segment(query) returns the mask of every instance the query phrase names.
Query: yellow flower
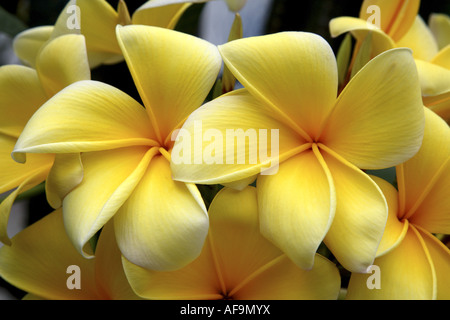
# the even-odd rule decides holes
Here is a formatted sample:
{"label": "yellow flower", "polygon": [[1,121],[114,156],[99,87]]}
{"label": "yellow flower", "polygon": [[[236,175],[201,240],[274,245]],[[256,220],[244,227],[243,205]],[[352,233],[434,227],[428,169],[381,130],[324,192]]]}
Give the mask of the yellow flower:
{"label": "yellow flower", "polygon": [[371,33],[370,43],[371,51],[370,56],[371,58],[387,50],[394,48],[407,47],[412,49],[421,82],[422,94],[425,105],[437,113],[447,121],[450,120],[450,46],[449,38],[450,32],[448,15],[435,15],[430,17],[430,22],[433,26],[434,33],[418,14],[420,0],[409,1],[391,0],[365,0],[361,7],[359,18],[349,17],[340,17],[330,20],[330,32],[333,37],[349,32],[357,39],[353,60],[357,55],[359,49],[369,33]]}
{"label": "yellow flower", "polygon": [[224,187],[216,196],[209,207],[210,227],[208,237],[202,252],[196,260],[182,269],[170,272],[159,272],[145,269],[132,264],[124,259],[124,269],[130,284],[138,295],[150,299],[238,299],[242,300],[277,299],[287,300],[300,299],[337,299],[340,288],[340,276],[337,267],[324,257],[316,255],[316,263],[312,270],[307,271],[299,268],[282,252],[260,234],[259,227],[256,189],[250,186],[240,191]]}
{"label": "yellow flower", "polygon": [[91,69],[101,64],[112,64],[123,61],[123,56],[116,38],[115,29],[117,25],[139,24],[148,25],[173,29],[186,9],[190,6],[190,3],[184,3],[167,5],[158,1],[148,1],[138,8],[131,17],[124,1],[119,0],[117,12],[106,0],[70,0],[60,14],[54,26],[40,26],[26,30],[18,35],[14,41],[14,49],[18,57],[27,64],[34,66],[36,55],[42,45],[48,40],[62,34],[73,33],[82,33],[85,37]]}
{"label": "yellow flower", "polygon": [[[200,252],[208,231],[208,216],[201,196],[195,185],[173,181],[169,162],[172,145],[171,136],[173,131],[181,126],[190,113],[203,103],[215,81],[221,66],[221,58],[215,46],[201,39],[179,32],[163,28],[144,26],[118,26],[117,31],[118,40],[144,106],[123,92],[109,85],[95,81],[81,81],[69,87],[42,106],[30,120],[19,138],[12,156],[21,162],[25,161],[25,153],[82,153],[81,158],[84,171],[83,182],[63,199],[63,211],[69,237],[79,251],[89,257],[89,251],[82,249],[92,236],[113,216],[118,244],[124,255],[135,264],[153,269],[176,269],[195,259]],[[63,180],[66,173],[61,171],[58,176]]]}
{"label": "yellow flower", "polygon": [[[55,157],[51,154],[32,155],[25,164],[18,164],[11,157],[11,153],[18,138],[29,119],[38,108],[50,98],[65,87],[80,80],[90,79],[90,72],[87,60],[84,37],[80,35],[64,35],[56,38],[48,43],[39,53],[36,63],[36,70],[28,67],[17,65],[8,65],[0,67],[0,164],[2,171],[0,178],[0,193],[15,189],[0,205],[0,238],[2,242],[9,243],[7,228],[11,207],[17,195],[39,184],[47,179],[46,187],[48,199],[52,205],[58,206],[58,194],[62,194],[79,182],[81,178],[79,174],[79,155],[63,155]],[[53,175],[59,170],[69,172],[73,175],[61,182]],[[61,184],[65,185],[63,189],[58,188]]]}
{"label": "yellow flower", "polygon": [[[192,113],[183,126],[173,150],[171,167],[176,180],[204,184],[229,183],[240,188],[261,172],[257,180],[260,221],[262,233],[283,250],[299,266],[307,269],[313,266],[314,254],[323,240],[344,267],[353,271],[363,271],[372,263],[387,220],[387,204],[378,186],[361,169],[378,169],[394,166],[412,157],[419,149],[423,135],[424,118],[418,78],[413,59],[408,49],[394,49],[380,55],[369,63],[354,77],[341,94],[337,97],[337,67],[333,51],[323,38],[314,34],[297,32],[287,32],[233,41],[218,47],[226,64],[246,89],[237,90],[213,100]],[[188,137],[194,137],[194,145],[204,146],[194,150],[193,159],[180,154]],[[242,143],[215,141],[212,137],[237,137],[236,132],[241,132]],[[274,132],[268,137],[258,136],[258,132]],[[245,162],[238,160],[239,152],[245,153]],[[250,140],[252,132],[257,140]]]}
{"label": "yellow flower", "polygon": [[0,250],[0,276],[16,287],[28,293],[23,299],[77,300],[107,300],[140,299],[132,290],[124,274],[120,253],[115,242],[113,227],[110,223],[101,231],[96,247],[96,255],[94,259],[86,259],[77,252],[68,238],[64,227],[61,209],[58,209],[21,231],[12,238],[12,246],[3,246]]}
{"label": "yellow flower", "polygon": [[450,234],[450,200],[448,192],[450,188],[450,130],[447,124],[431,111],[425,109],[426,121],[423,144],[419,152],[411,159],[396,167],[398,186],[398,191],[390,184],[379,178],[373,177],[388,198],[389,214],[385,231],[374,264],[379,267],[379,289],[367,287],[368,274],[352,274],[348,288],[347,299],[443,299],[448,300],[450,296],[450,282],[448,276],[450,272],[450,250],[432,234],[439,233]]}

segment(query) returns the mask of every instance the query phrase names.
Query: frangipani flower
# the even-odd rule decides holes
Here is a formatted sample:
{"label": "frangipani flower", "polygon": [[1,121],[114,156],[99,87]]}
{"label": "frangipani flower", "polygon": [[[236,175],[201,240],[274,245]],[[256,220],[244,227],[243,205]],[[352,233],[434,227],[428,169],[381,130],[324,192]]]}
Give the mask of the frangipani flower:
{"label": "frangipani flower", "polygon": [[242,299],[248,300],[258,299],[282,299],[286,300],[301,299],[337,299],[340,288],[340,275],[335,265],[321,255],[316,255],[316,262],[312,270],[307,271],[299,268],[281,251],[261,235],[259,229],[256,189],[250,186],[240,191],[224,187],[216,196],[209,207],[210,228],[207,240],[200,256],[190,264],[179,270],[168,272],[159,272],[145,269],[132,264],[125,259],[123,261],[126,275],[136,293],[144,298],[155,299]]}
{"label": "frangipani flower", "polygon": [[68,238],[65,231],[61,209],[58,209],[21,231],[12,238],[12,245],[0,247],[0,276],[18,288],[28,293],[23,299],[78,300],[113,300],[140,299],[132,290],[124,274],[120,253],[115,242],[114,233],[112,224],[107,224],[100,234],[96,247],[96,255],[94,259],[86,259],[77,252]]}
{"label": "frangipani flower", "polygon": [[450,282],[448,276],[450,272],[450,250],[432,234],[435,233],[450,234],[450,200],[448,191],[450,190],[450,130],[447,124],[432,112],[425,109],[426,118],[425,133],[422,147],[414,157],[403,164],[396,167],[398,183],[398,191],[390,184],[379,178],[373,177],[386,196],[389,206],[389,215],[385,231],[374,264],[379,267],[380,289],[368,289],[366,285],[367,280],[367,274],[352,274],[349,284],[347,294],[347,299],[450,299]]}
{"label": "frangipani flower", "polygon": [[[196,185],[173,181],[169,163],[172,144],[171,137],[173,131],[181,126],[190,113],[203,103],[215,81],[221,66],[221,58],[216,47],[204,40],[182,33],[163,28],[144,26],[117,27],[117,37],[139,93],[145,107],[123,92],[109,85],[95,81],[81,81],[71,86],[43,105],[29,121],[17,143],[13,155],[15,159],[24,162],[26,153],[55,153],[60,154],[81,152],[84,174],[82,183],[63,199],[64,220],[70,239],[82,254],[89,257],[89,252],[82,249],[92,236],[113,216],[118,244],[127,259],[138,265],[154,269],[176,269],[190,262],[199,255],[208,231],[208,219],[206,209]],[[63,181],[66,173],[60,172],[59,176]]]}
{"label": "frangipani flower", "polygon": [[[395,49],[381,54],[364,67],[350,82],[337,98],[337,67],[333,51],[322,37],[313,34],[298,32],[286,32],[232,41],[219,47],[225,63],[246,89],[237,90],[213,100],[192,113],[184,125],[173,150],[171,167],[176,180],[203,184],[232,183],[237,188],[249,182],[266,168],[277,169],[272,163],[279,163],[278,171],[258,175],[257,184],[261,232],[284,251],[297,265],[307,269],[313,266],[314,254],[323,240],[344,267],[350,270],[362,272],[372,263],[387,220],[387,204],[378,186],[359,168],[376,169],[391,167],[411,158],[419,149],[423,134],[424,118],[417,72],[409,49]],[[245,153],[245,162],[239,163],[234,141],[228,146],[217,138],[230,136],[230,130],[244,134],[241,152]],[[193,137],[204,145],[193,152],[194,160],[184,161],[185,137]],[[251,132],[264,132],[276,130],[277,134],[265,139],[261,136],[254,144],[248,143]],[[202,161],[207,156],[213,163]],[[258,161],[249,160],[253,154]],[[198,137],[198,132],[206,135]]]}
{"label": "frangipani flower", "polygon": [[71,0],[66,5],[54,26],[42,26],[29,29],[21,33],[15,38],[14,45],[15,52],[20,59],[29,65],[34,66],[36,54],[40,48],[47,40],[66,33],[82,33],[85,37],[91,69],[101,64],[112,64],[123,61],[123,56],[116,38],[115,29],[117,25],[139,24],[148,25],[173,29],[185,11],[191,3],[185,3],[166,5],[157,0],[147,1],[130,16],[124,0],[119,0],[117,12],[106,0]]}
{"label": "frangipani flower", "polygon": [[[90,79],[90,72],[86,54],[84,37],[80,35],[65,35],[56,38],[48,43],[39,53],[36,63],[36,70],[28,67],[17,65],[8,65],[0,67],[0,164],[2,171],[0,178],[0,193],[15,189],[0,205],[0,238],[2,242],[9,243],[7,228],[11,207],[19,194],[39,184],[47,179],[46,188],[48,200],[54,207],[59,207],[59,198],[81,181],[79,156],[75,154],[55,156],[51,154],[38,154],[30,156],[26,164],[19,164],[11,158],[11,153],[18,138],[30,117],[41,105],[58,92],[67,86],[77,81]],[[60,189],[61,183],[54,174],[60,170],[72,174],[64,180],[64,187]],[[59,108],[60,113],[64,108]]]}
{"label": "frangipani flower", "polygon": [[[370,33],[371,58],[387,50],[394,48],[407,47],[412,49],[418,70],[424,104],[447,120],[450,112],[450,41],[444,45],[444,41],[448,41],[448,36],[443,35],[450,32],[448,28],[449,21],[445,19],[445,15],[440,15],[436,18],[430,17],[433,21],[433,28],[439,35],[439,41],[434,35],[432,31],[418,14],[420,0],[409,1],[391,0],[365,0],[362,5],[359,18],[347,17],[340,17],[330,20],[330,32],[333,37],[349,32],[357,39],[354,57],[355,58],[362,43]],[[372,20],[379,20],[379,26],[373,25]]]}

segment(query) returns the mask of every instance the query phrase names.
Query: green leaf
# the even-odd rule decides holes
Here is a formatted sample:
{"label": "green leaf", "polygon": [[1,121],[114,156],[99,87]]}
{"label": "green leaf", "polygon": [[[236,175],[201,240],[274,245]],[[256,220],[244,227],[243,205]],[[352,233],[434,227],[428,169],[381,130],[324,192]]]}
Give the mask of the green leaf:
{"label": "green leaf", "polygon": [[350,34],[347,34],[343,40],[338,50],[336,58],[337,61],[338,71],[339,86],[343,85],[345,81],[347,74],[351,56],[352,48],[352,38]]}
{"label": "green leaf", "polygon": [[28,28],[26,24],[24,23],[18,18],[4,9],[4,8],[0,7],[0,32],[3,32],[7,34],[12,37],[14,37],[19,33],[23,31]]}
{"label": "green leaf", "polygon": [[372,42],[372,32],[369,32],[366,37],[361,44],[355,59],[354,64],[352,68],[351,74],[351,78],[362,68],[371,60]]}

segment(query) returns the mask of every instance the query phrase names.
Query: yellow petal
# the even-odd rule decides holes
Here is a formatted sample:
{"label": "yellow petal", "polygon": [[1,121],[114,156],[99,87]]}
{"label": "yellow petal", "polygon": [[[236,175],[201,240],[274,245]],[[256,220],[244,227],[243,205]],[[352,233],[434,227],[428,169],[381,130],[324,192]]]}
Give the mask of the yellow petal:
{"label": "yellow petal", "polygon": [[438,116],[428,109],[425,109],[426,121],[424,139],[420,150],[413,158],[402,164],[398,170],[403,170],[398,179],[399,190],[404,191],[404,202],[402,218],[410,219],[411,222],[420,226],[431,232],[441,233],[446,233],[450,232],[450,221],[445,213],[450,211],[450,204],[448,195],[450,176],[450,130],[447,124]]}
{"label": "yellow petal", "polygon": [[161,27],[170,29],[174,29],[177,23],[183,14],[191,5],[191,3],[167,4],[169,5],[152,0],[154,1],[148,1],[142,5],[133,13],[132,20],[133,24],[137,24]]}
{"label": "yellow petal", "polygon": [[77,81],[90,79],[90,73],[89,64],[87,58],[85,42],[84,36],[80,35],[74,35],[70,34],[55,38],[43,47],[38,56],[36,62],[36,67],[41,83],[49,98],[67,86]]}
{"label": "yellow petal", "polygon": [[54,26],[40,26],[38,27],[30,28],[23,31],[17,35],[14,39],[13,44],[13,48],[15,53],[19,58],[23,62],[28,66],[35,67],[35,63],[38,53],[45,43],[49,40],[54,29]]}
{"label": "yellow petal", "polygon": [[6,136],[0,134],[0,166],[2,169],[2,173],[0,176],[0,194],[13,189],[25,180],[29,175],[42,170],[48,171],[53,163],[53,156],[46,154],[32,155],[31,154],[26,164],[20,164],[14,161],[11,157],[11,151],[13,150],[16,139]]}
{"label": "yellow petal", "polygon": [[55,154],[55,160],[46,180],[46,193],[49,204],[55,209],[59,208],[62,204],[62,201],[66,195],[82,181],[83,177],[83,166],[82,166],[80,154]]}
{"label": "yellow petal", "polygon": [[267,106],[255,99],[245,90],[237,90],[213,100],[197,110],[190,116],[181,129],[172,139],[176,141],[172,153],[171,167],[174,179],[187,182],[206,184],[229,183],[245,180],[262,172],[266,174],[273,174],[277,172],[279,162],[310,147],[305,141],[287,126],[274,119],[267,111]]}
{"label": "yellow petal", "polygon": [[385,254],[397,246],[402,240],[406,234],[408,227],[408,220],[400,221],[398,217],[399,208],[398,201],[398,193],[394,186],[386,181],[376,176],[371,176],[372,180],[374,180],[382,191],[388,205],[388,217],[386,222],[386,226],[379,246],[377,252],[377,257]]}
{"label": "yellow petal", "polygon": [[394,166],[412,157],[418,150],[422,141],[424,120],[422,100],[414,62],[408,49],[393,49],[378,56],[370,61],[348,84],[340,95],[337,102],[320,139],[321,142],[358,167],[366,169],[380,169]]}
{"label": "yellow petal", "polygon": [[450,18],[448,15],[440,13],[431,13],[429,17],[429,26],[431,30],[437,41],[439,49],[446,47],[450,42]]}
{"label": "yellow petal", "polygon": [[396,43],[397,47],[407,47],[413,49],[413,58],[418,59],[429,61],[438,53],[438,46],[434,37],[430,30],[421,17],[417,15],[414,23],[405,35]]}
{"label": "yellow petal", "polygon": [[437,291],[437,295],[436,299],[441,300],[449,300],[450,296],[450,279],[448,275],[450,271],[450,266],[449,262],[450,256],[450,251],[448,247],[447,247],[433,235],[425,230],[421,228],[417,227],[417,228],[425,243],[428,250],[435,269],[436,275]]}
{"label": "yellow petal", "polygon": [[450,90],[449,81],[450,83],[450,70],[433,63],[425,61],[420,60],[416,60],[417,70],[418,70],[421,87],[423,96],[433,96],[442,94]]}
{"label": "yellow petal", "polygon": [[367,37],[370,32],[371,34],[371,49],[372,47],[371,56],[373,57],[385,51],[395,48],[395,43],[386,33],[381,30],[376,28],[370,23],[365,20],[352,17],[336,17],[338,18],[331,19],[329,24],[330,32],[332,37],[337,37],[345,33],[350,32],[356,38],[358,42],[362,42]]}
{"label": "yellow petal", "polygon": [[449,44],[446,46],[437,53],[431,60],[432,63],[438,65],[447,69],[450,69],[450,44]]}
{"label": "yellow petal", "polygon": [[423,97],[423,101],[424,105],[437,114],[448,123],[450,123],[450,90],[440,95],[433,96]]}
{"label": "yellow petal", "polygon": [[282,250],[299,266],[304,269],[312,269],[315,253],[326,234],[333,220],[336,204],[334,185],[328,169],[322,158],[318,158],[312,151],[306,151],[280,164],[278,173],[274,175],[260,176],[257,181],[258,200],[261,228],[261,233]]}
{"label": "yellow petal", "polygon": [[373,6],[377,6],[380,22],[380,28],[395,41],[398,41],[410,29],[419,10],[420,0],[402,1],[404,0],[365,0],[361,7],[359,17],[364,20],[368,20],[370,16],[374,14],[374,10]]}
{"label": "yellow petal", "polygon": [[[405,237],[398,246],[387,254],[375,260],[374,265],[378,267],[376,270],[372,270],[372,274],[359,274],[353,273],[350,279],[346,298],[351,300],[355,299],[362,300],[415,300],[432,299],[436,296],[435,280],[436,282],[435,273],[430,258],[429,253],[425,246],[422,237],[410,226]],[[374,285],[379,281],[380,289],[375,288],[369,289],[368,285]]]}
{"label": "yellow petal", "polygon": [[47,97],[41,85],[35,70],[24,66],[14,65],[5,65],[0,68],[0,104],[3,108],[0,108],[0,133],[16,138],[18,138],[27,122],[33,114],[47,99]]}
{"label": "yellow petal", "polygon": [[49,168],[46,168],[46,170],[32,172],[18,185],[16,189],[12,192],[1,202],[0,207],[0,241],[4,243],[9,245],[11,244],[10,239],[8,235],[7,228],[12,206],[15,200],[19,194],[28,190],[36,186],[44,181]]}
{"label": "yellow petal", "polygon": [[[61,210],[57,210],[22,231],[12,238],[12,246],[3,246],[0,250],[0,273],[4,279],[20,289],[42,298],[59,300],[90,299],[95,299],[99,298],[94,278],[94,261],[83,258],[74,248],[65,233]],[[72,272],[67,272],[68,267],[74,265],[79,267],[81,286],[81,290],[68,288],[67,284]]]}
{"label": "yellow petal", "polygon": [[348,270],[352,272],[364,272],[373,262],[385,228],[388,212],[386,201],[380,189],[370,177],[360,170],[344,160],[328,153],[326,148],[322,154],[331,173],[336,192],[336,212],[331,226],[324,240],[326,245],[341,264]]}
{"label": "yellow petal", "polygon": [[91,256],[89,251],[84,250],[85,245],[94,234],[112,217],[131,194],[143,175],[151,159],[155,154],[155,148],[149,151],[144,147],[131,147],[99,152],[83,153],[82,160],[84,171],[83,181],[64,198],[63,204],[64,220],[69,237],[78,251],[87,257]]}
{"label": "yellow petal", "polygon": [[140,299],[134,292],[129,283],[126,277],[122,263],[122,255],[118,248],[115,237],[113,223],[112,221],[107,223],[101,231],[96,245],[95,256],[95,271],[96,281],[105,299],[116,300],[132,300]]}
{"label": "yellow petal", "polygon": [[319,36],[311,33],[293,32],[284,32],[276,34],[248,38],[232,41],[220,46],[219,49],[227,66],[240,82],[255,96],[271,106],[274,116],[303,135],[305,139],[311,141],[319,131],[322,122],[331,109],[337,94],[337,67],[334,54],[327,42]]}
{"label": "yellow petal", "polygon": [[198,257],[202,249],[208,230],[208,218],[205,208],[198,203],[198,195],[193,193],[184,183],[172,180],[169,162],[162,155],[153,159],[140,182],[129,198],[114,216],[114,224],[119,248],[126,259],[135,264],[148,269],[164,271],[173,270],[183,267]]}
{"label": "yellow petal", "polygon": [[24,162],[24,153],[30,152],[47,153],[74,153],[110,149],[118,147],[138,145],[155,145],[151,126],[145,111],[140,104],[123,92],[109,85],[95,81],[86,80],[78,82],[68,87],[52,98],[35,113],[26,126],[17,142],[13,155],[14,159],[20,162]]}
{"label": "yellow petal", "polygon": [[119,42],[136,85],[153,125],[157,130],[161,143],[167,142],[173,129],[179,128],[188,116],[203,103],[214,83],[218,74],[221,64],[220,56],[215,46],[201,39],[179,32],[162,28],[146,26],[117,27],[117,34]]}
{"label": "yellow petal", "polygon": [[340,279],[336,267],[325,259],[316,255],[317,259],[312,270],[306,271],[301,269],[260,233],[258,214],[257,193],[255,187],[248,187],[241,191],[224,188],[216,196],[211,204],[209,211],[210,219],[210,229],[209,238],[218,275],[222,281],[223,290],[225,297],[238,300],[281,299],[336,299],[340,286]]}

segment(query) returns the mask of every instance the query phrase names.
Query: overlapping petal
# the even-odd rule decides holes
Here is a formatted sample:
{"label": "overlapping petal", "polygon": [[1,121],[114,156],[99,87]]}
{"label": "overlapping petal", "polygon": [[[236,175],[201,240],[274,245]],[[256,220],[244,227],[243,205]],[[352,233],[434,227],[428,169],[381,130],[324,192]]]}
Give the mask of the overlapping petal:
{"label": "overlapping petal", "polygon": [[189,188],[185,183],[172,180],[169,162],[163,156],[156,156],[150,163],[144,175],[131,195],[114,217],[114,221],[118,245],[125,258],[135,264],[149,269],[162,271],[173,270],[184,266],[193,261],[201,252],[208,230],[209,223],[206,208],[197,201],[200,195],[198,190]]}
{"label": "overlapping petal", "polygon": [[64,198],[63,204],[64,220],[68,235],[77,250],[88,258],[92,253],[84,249],[85,245],[89,240],[112,217],[131,194],[145,172],[147,167],[155,153],[155,149],[151,150],[144,147],[130,147],[98,152],[82,153],[82,160],[84,173],[82,182]]}
{"label": "overlapping petal", "polygon": [[90,79],[90,71],[86,49],[85,38],[81,35],[69,34],[55,38],[42,48],[36,60],[36,69],[38,73],[39,79],[42,86],[46,92],[49,98],[67,86],[77,81]]}
{"label": "overlapping petal", "polygon": [[38,26],[40,27],[30,28],[25,30],[21,32],[14,38],[13,47],[15,53],[22,62],[31,67],[35,67],[36,62],[36,58],[39,52],[42,47],[50,38],[54,29],[54,26]]}
{"label": "overlapping petal", "polygon": [[46,153],[73,153],[102,150],[135,145],[156,145],[150,122],[144,108],[137,102],[125,93],[109,85],[100,82],[87,80],[78,82],[66,88],[47,102],[35,113],[26,126],[17,142],[13,156],[19,162],[25,161],[25,153],[31,152]]}
{"label": "overlapping petal", "polygon": [[448,212],[450,212],[450,205],[448,197],[450,170],[450,130],[448,124],[431,111],[425,108],[426,121],[424,139],[420,150],[413,158],[402,164],[397,168],[399,189],[403,198],[402,200],[404,204],[402,210],[403,218],[408,218],[411,222],[420,226],[431,232],[439,232],[446,233],[450,232],[450,228],[448,216]]}
{"label": "overlapping petal", "polygon": [[440,13],[432,13],[429,17],[429,25],[430,29],[437,41],[439,49],[442,49],[447,46],[450,42],[450,19],[449,15],[444,14]]}
{"label": "overlapping petal", "polygon": [[174,29],[177,23],[185,11],[191,6],[190,2],[186,1],[178,3],[166,4],[167,1],[151,0],[153,1],[148,1],[141,6],[133,13],[132,18],[132,23],[134,24],[149,25],[153,26],[166,28],[170,29]]}
{"label": "overlapping petal", "polygon": [[409,49],[394,49],[381,54],[372,60],[354,76],[340,95],[334,109],[327,122],[320,140],[325,145],[358,167],[368,169],[380,169],[394,166],[412,157],[420,147],[423,135],[424,119],[422,102],[415,64]]}
{"label": "overlapping petal", "polygon": [[[170,139],[170,135],[173,130],[181,126],[188,116],[203,103],[213,85],[221,66],[221,59],[216,47],[210,43],[204,40],[178,32],[162,28],[146,26],[117,27],[117,36],[124,55],[137,88],[161,143],[165,143]],[[175,87],[177,91],[175,95],[173,91]]]}
{"label": "overlapping petal", "polygon": [[204,105],[192,113],[176,136],[172,138],[176,140],[172,153],[171,169],[176,180],[207,184],[220,183],[229,183],[252,177],[268,169],[277,171],[279,163],[309,147],[308,143],[285,124],[274,119],[268,111],[267,105],[255,99],[245,90],[237,90],[210,102]]}
{"label": "overlapping petal", "polygon": [[336,192],[336,212],[331,226],[324,240],[326,245],[341,264],[348,270],[355,272],[363,272],[373,263],[386,223],[388,212],[386,201],[380,189],[370,177],[360,170],[336,155],[327,153],[325,148],[323,156],[332,176]]}
{"label": "overlapping petal", "polygon": [[227,66],[241,83],[256,97],[270,105],[274,117],[289,125],[306,139],[312,141],[318,133],[326,115],[330,112],[337,94],[337,67],[333,51],[324,39],[314,34],[297,32],[285,32],[264,36],[241,39],[229,42],[218,47]]}
{"label": "overlapping petal", "polygon": [[310,150],[302,153],[283,162],[279,169],[278,173],[274,175],[260,176],[257,181],[258,202],[262,234],[285,252],[287,256],[303,269],[311,269],[314,262],[314,254],[328,231],[333,220],[336,208],[336,195],[333,180],[329,171],[320,154],[316,155]]}
{"label": "overlapping petal", "polygon": [[404,238],[397,247],[385,255],[376,259],[374,264],[379,267],[381,285],[381,289],[369,289],[367,283],[371,281],[369,278],[372,274],[352,274],[348,287],[346,299],[371,300],[414,300],[431,299],[436,298],[436,276],[430,254],[422,238],[418,232],[414,227],[410,226]]}

